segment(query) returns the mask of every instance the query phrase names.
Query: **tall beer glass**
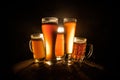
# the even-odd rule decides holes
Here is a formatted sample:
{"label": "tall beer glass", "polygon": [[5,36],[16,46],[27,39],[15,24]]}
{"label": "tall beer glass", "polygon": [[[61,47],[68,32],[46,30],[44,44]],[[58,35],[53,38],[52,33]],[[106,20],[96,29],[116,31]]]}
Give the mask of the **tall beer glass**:
{"label": "tall beer glass", "polygon": [[65,53],[67,57],[65,57],[69,60],[67,61],[70,62],[71,55],[73,50],[73,40],[75,35],[76,25],[77,19],[75,18],[64,18],[63,21],[65,32]]}
{"label": "tall beer glass", "polygon": [[55,49],[56,38],[57,34],[58,22],[58,18],[54,17],[46,17],[42,18],[42,31],[44,36],[46,47],[46,53],[45,62],[49,64],[50,65],[54,63],[55,61],[56,63]]}
{"label": "tall beer glass", "polygon": [[57,61],[62,61],[64,56],[64,28],[62,27],[58,27],[57,34],[56,42],[55,51]]}

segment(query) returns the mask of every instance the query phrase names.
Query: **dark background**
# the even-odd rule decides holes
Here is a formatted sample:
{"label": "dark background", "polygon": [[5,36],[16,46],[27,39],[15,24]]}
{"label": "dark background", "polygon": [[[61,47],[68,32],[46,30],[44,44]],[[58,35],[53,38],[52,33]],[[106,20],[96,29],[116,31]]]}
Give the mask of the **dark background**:
{"label": "dark background", "polygon": [[41,32],[41,18],[44,17],[49,16],[53,16],[57,17],[62,20],[65,17],[73,17],[77,18],[77,23],[76,32],[75,36],[80,36],[85,37],[88,39],[88,43],[92,43],[94,46],[94,50],[93,55],[91,61],[92,61],[103,66],[108,73],[114,73],[115,71],[116,63],[114,62],[115,56],[112,56],[112,48],[110,43],[112,26],[112,0],[92,0],[88,1],[84,0],[63,0],[49,1],[45,0],[35,1],[24,1],[18,0],[20,1],[13,1],[7,2],[8,5],[7,10],[8,11],[4,10],[7,18],[8,20],[8,25],[7,29],[8,33],[7,33],[9,44],[7,47],[9,50],[4,50],[5,52],[3,55],[7,60],[4,61],[2,69],[3,73],[7,74],[6,73],[6,71],[9,75],[9,69],[15,64],[25,60],[33,58],[32,55],[32,54],[29,49],[29,45],[28,45],[30,38],[30,34],[33,33],[37,32]]}

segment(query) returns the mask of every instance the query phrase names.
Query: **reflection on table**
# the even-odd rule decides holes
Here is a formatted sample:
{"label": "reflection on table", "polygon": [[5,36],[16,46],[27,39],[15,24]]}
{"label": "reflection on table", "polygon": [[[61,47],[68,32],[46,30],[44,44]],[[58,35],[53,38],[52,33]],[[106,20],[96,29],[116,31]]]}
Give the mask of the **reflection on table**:
{"label": "reflection on table", "polygon": [[33,59],[29,59],[29,60],[24,61],[17,64],[13,66],[13,72],[15,80],[101,80],[103,79],[105,75],[104,76],[104,71],[103,67],[95,64],[91,64],[90,62],[85,61],[82,63],[76,62],[71,65],[68,65],[64,63],[58,62],[54,65],[48,66],[50,65],[48,65],[43,62],[39,63],[35,63],[34,64]]}

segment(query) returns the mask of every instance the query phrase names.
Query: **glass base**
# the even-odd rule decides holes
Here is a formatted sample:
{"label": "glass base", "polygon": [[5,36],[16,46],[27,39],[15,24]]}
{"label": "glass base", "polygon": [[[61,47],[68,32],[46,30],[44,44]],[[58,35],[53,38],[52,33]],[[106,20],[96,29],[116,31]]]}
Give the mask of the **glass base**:
{"label": "glass base", "polygon": [[62,57],[59,56],[55,59],[58,61],[62,60]]}
{"label": "glass base", "polygon": [[44,61],[44,58],[40,58],[42,59],[34,59],[34,63],[40,63]]}
{"label": "glass base", "polygon": [[68,60],[67,63],[68,66],[73,64],[73,61],[72,60]]}
{"label": "glass base", "polygon": [[73,63],[74,62],[78,62],[82,63],[85,57],[86,56],[82,56],[78,58],[72,58]]}
{"label": "glass base", "polygon": [[34,59],[35,64],[36,63],[39,63],[40,62],[39,59]]}
{"label": "glass base", "polygon": [[65,61],[67,65],[72,65],[73,63],[72,59],[71,58],[71,54],[66,54],[65,57]]}
{"label": "glass base", "polygon": [[65,62],[64,57],[58,56],[57,58],[56,56],[57,63],[55,64],[65,64]]}
{"label": "glass base", "polygon": [[50,66],[53,65],[55,65],[57,61],[58,60],[45,60],[44,63]]}

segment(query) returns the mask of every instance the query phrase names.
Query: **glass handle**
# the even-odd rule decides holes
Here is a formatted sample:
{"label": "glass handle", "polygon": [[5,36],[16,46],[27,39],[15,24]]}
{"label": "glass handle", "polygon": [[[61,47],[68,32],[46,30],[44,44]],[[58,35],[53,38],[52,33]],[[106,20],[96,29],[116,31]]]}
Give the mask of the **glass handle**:
{"label": "glass handle", "polygon": [[30,39],[29,44],[29,48],[31,52],[33,51],[32,48],[32,44],[31,46],[32,41]]}
{"label": "glass handle", "polygon": [[88,52],[86,56],[87,59],[91,57],[93,53],[93,44],[89,44],[87,45],[88,47]]}

